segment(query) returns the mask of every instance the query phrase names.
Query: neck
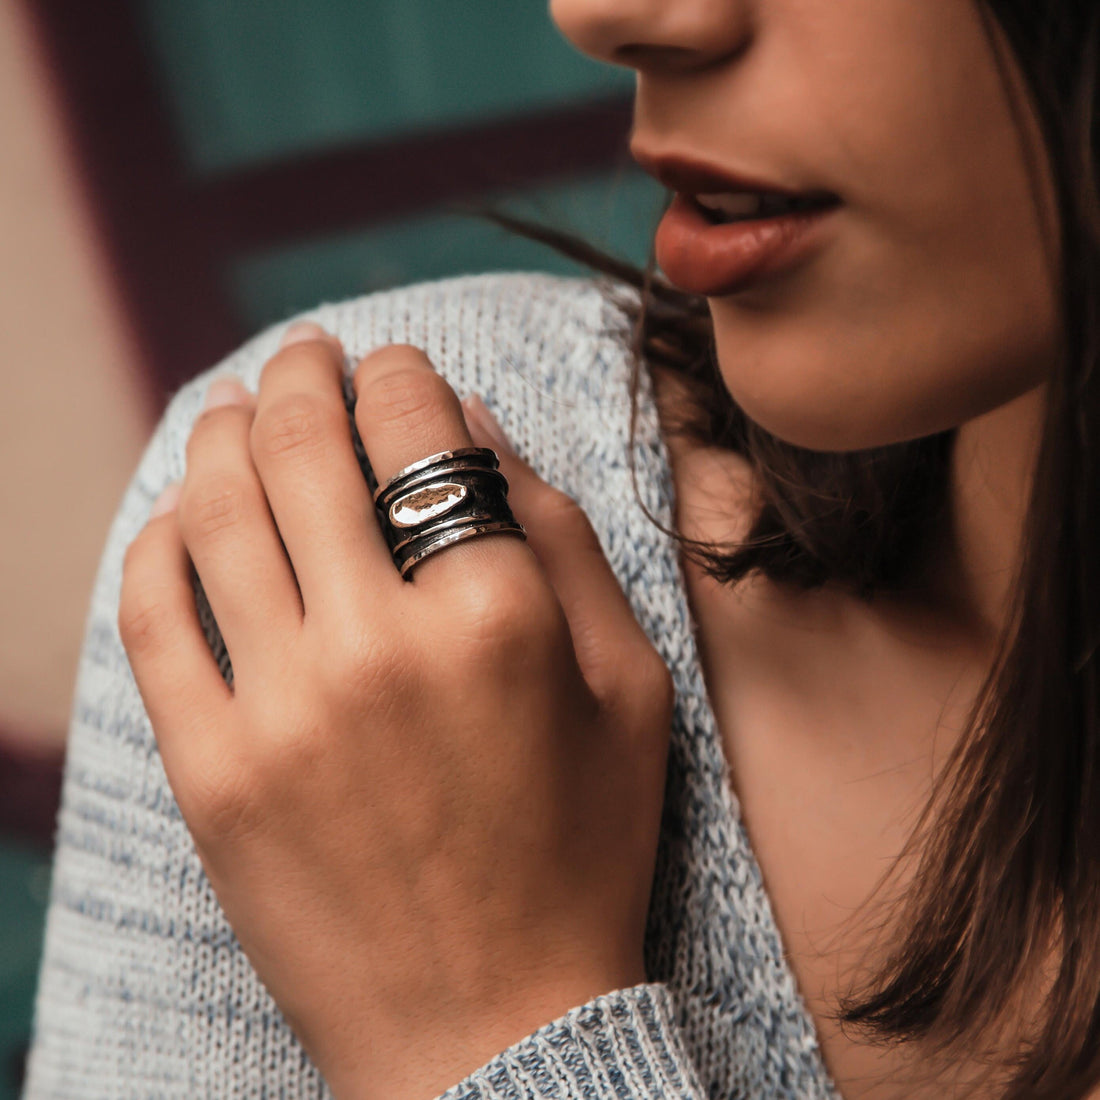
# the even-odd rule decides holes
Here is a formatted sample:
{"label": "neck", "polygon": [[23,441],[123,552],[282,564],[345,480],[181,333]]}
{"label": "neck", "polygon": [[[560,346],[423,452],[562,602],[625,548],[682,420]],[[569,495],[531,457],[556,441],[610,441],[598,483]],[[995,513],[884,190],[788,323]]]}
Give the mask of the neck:
{"label": "neck", "polygon": [[1045,412],[1047,387],[1044,383],[1009,402],[960,426],[951,458],[948,521],[932,571],[932,596],[937,604],[950,609],[981,650],[991,647],[1007,621],[1014,577],[1022,549],[1023,530]]}
{"label": "neck", "polygon": [[[993,651],[1008,614],[1014,571],[1022,546],[1023,527],[1045,411],[1047,388],[1045,383],[959,427],[950,460],[948,494],[948,520],[934,548],[926,581],[908,595],[876,596],[873,609],[863,609],[863,615],[893,623],[914,622],[919,634],[946,632],[972,651],[982,665]],[[690,445],[671,433],[666,437],[677,486],[677,526],[687,536],[712,541],[735,541],[746,536],[750,474],[744,460],[729,453]],[[677,401],[686,400],[677,376],[654,372],[662,418],[672,417]],[[722,587],[708,578],[692,578],[714,598],[715,607],[722,606]],[[814,598],[827,603],[830,590],[817,590]],[[739,586],[739,601],[745,598],[745,586]],[[806,599],[797,602],[803,615]]]}

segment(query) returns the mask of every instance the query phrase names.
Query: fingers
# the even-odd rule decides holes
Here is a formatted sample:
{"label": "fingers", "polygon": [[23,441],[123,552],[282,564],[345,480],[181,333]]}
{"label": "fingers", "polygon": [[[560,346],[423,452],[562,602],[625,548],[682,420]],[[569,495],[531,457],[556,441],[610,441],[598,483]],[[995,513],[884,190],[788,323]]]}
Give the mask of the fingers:
{"label": "fingers", "polygon": [[477,445],[491,446],[499,453],[501,468],[509,482],[509,500],[516,517],[527,530],[529,544],[550,581],[565,612],[577,657],[587,682],[597,696],[609,702],[641,685],[639,665],[660,680],[659,657],[637,620],[589,520],[580,505],[567,494],[546,483],[510,446],[503,446],[492,434],[501,430],[477,395],[463,403]]}
{"label": "fingers", "polygon": [[233,696],[211,652],[197,614],[188,551],[182,539],[174,510],[152,517],[126,550],[119,604],[118,627],[136,682],[152,724],[168,775],[177,774],[179,754],[198,738],[214,737],[227,719]]}
{"label": "fingers", "polygon": [[390,585],[396,591],[400,581],[376,518],[370,492],[355,455],[343,390],[344,358],[340,344],[316,325],[302,323],[289,330],[282,348],[262,369],[256,415],[251,434],[252,455],[300,587],[306,617],[332,623],[348,613],[368,588],[373,600]]}
{"label": "fingers", "polygon": [[187,464],[178,509],[178,519],[183,541],[199,576],[237,674],[266,664],[276,651],[299,633],[302,620],[302,604],[295,578],[270,511],[263,486],[250,457],[249,445],[254,399],[245,391],[243,401],[206,408],[195,421],[187,446]]}
{"label": "fingers", "polygon": [[[362,360],[353,378],[356,395],[355,417],[368,459],[381,487],[405,466],[439,452],[474,445],[457,395],[444,378],[435,371],[423,350],[405,345],[389,345],[375,351]],[[413,568],[413,584],[444,599],[453,585],[498,569],[529,570],[538,564],[520,536],[495,533],[473,537],[436,551]]]}

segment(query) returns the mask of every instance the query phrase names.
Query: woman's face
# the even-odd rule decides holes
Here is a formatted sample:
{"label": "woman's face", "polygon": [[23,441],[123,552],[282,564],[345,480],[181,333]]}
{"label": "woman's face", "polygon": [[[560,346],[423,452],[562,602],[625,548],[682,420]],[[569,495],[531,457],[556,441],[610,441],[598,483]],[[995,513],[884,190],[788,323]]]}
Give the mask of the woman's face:
{"label": "woman's face", "polygon": [[[806,448],[841,451],[889,444],[944,430],[999,406],[1043,382],[1057,358],[1060,334],[1056,217],[1046,157],[1018,70],[997,28],[973,0],[550,0],[551,17],[574,46],[598,59],[637,70],[632,149],[643,158],[675,156],[700,161],[722,173],[796,192],[832,192],[841,200],[835,208],[798,223],[805,228],[797,246],[738,286],[707,289],[721,370],[731,395],[752,419],[783,440]],[[690,256],[662,224],[657,251],[662,267],[697,276],[700,235]],[[711,248],[729,266],[731,250],[752,250],[760,241],[740,225]]]}

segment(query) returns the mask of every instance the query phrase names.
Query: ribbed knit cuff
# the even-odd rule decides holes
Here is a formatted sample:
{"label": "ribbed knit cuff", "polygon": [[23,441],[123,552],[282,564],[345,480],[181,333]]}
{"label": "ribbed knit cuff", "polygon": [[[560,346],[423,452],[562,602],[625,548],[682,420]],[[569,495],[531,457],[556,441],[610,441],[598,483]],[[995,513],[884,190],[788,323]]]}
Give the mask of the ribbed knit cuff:
{"label": "ribbed knit cuff", "polygon": [[436,1100],[611,1100],[707,1100],[685,1048],[669,990],[664,983],[645,983],[597,996],[522,1039],[444,1093]]}

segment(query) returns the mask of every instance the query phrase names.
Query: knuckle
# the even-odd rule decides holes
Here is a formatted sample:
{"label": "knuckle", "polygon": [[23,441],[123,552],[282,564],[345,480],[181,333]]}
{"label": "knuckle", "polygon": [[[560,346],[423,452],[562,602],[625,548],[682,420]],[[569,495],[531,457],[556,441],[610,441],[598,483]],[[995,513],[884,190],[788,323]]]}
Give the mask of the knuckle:
{"label": "knuckle", "polygon": [[576,499],[560,488],[548,485],[536,505],[540,518],[553,521],[578,522],[578,517],[587,522],[587,518]]}
{"label": "knuckle", "polygon": [[407,420],[419,420],[434,413],[441,402],[447,400],[450,387],[442,377],[432,371],[406,366],[401,366],[372,376],[367,386],[367,403],[373,417],[381,424]]}
{"label": "knuckle", "polygon": [[245,511],[245,490],[237,476],[221,472],[206,476],[189,490],[185,484],[177,508],[180,525],[188,538],[209,538],[239,523]]}
{"label": "knuckle", "polygon": [[315,775],[325,751],[326,742],[319,729],[309,723],[287,721],[285,716],[280,724],[269,727],[267,734],[253,751],[249,767],[255,790],[273,801],[283,801],[283,796],[303,775]]}
{"label": "knuckle", "polygon": [[230,758],[212,760],[207,757],[196,759],[186,779],[176,781],[177,799],[190,827],[205,843],[220,842],[253,832],[262,818],[261,807],[264,795],[260,779],[255,770],[235,756]]}
{"label": "knuckle", "polygon": [[639,716],[639,722],[651,723],[658,719],[664,724],[670,723],[675,705],[675,683],[672,673],[655,649],[647,645],[625,662],[623,667],[630,670],[629,682],[620,685],[620,692],[629,711]]}
{"label": "knuckle", "polygon": [[411,662],[400,655],[398,647],[376,637],[367,637],[365,632],[347,630],[329,638],[325,650],[324,659],[318,670],[318,679],[330,688],[330,694],[337,698],[346,697],[351,684],[366,689],[366,694],[371,694],[379,683],[391,684],[407,672]]}
{"label": "knuckle", "polygon": [[237,404],[229,404],[201,410],[192,424],[185,450],[190,461],[196,452],[211,445],[211,439],[238,426],[248,424],[253,414],[248,406]]}
{"label": "knuckle", "polygon": [[540,579],[532,580],[520,573],[495,578],[490,582],[471,582],[458,597],[460,631],[463,642],[472,645],[476,658],[488,654],[498,661],[530,652],[532,647],[550,639],[556,640],[561,618],[561,610]]}
{"label": "knuckle", "polygon": [[371,707],[384,698],[404,698],[420,689],[415,647],[396,623],[390,630],[378,630],[376,619],[367,614],[341,616],[339,623],[326,623],[321,637],[308,650],[314,654],[309,682],[317,685],[321,700],[338,708],[343,707],[349,698],[368,701]]}
{"label": "knuckle", "polygon": [[135,652],[147,652],[159,649],[172,628],[172,617],[170,609],[160,597],[146,586],[138,588],[124,584],[120,594],[117,622],[120,635],[126,649]]}
{"label": "knuckle", "polygon": [[303,373],[316,375],[332,371],[332,356],[330,347],[324,336],[311,339],[298,341],[279,348],[265,363],[261,369],[259,383],[261,389],[276,383],[290,382],[291,377],[296,377],[300,380]]}
{"label": "knuckle", "polygon": [[427,368],[434,371],[426,352],[422,349],[410,344],[395,343],[378,348],[365,357],[356,369],[354,379],[356,391],[361,390],[371,383],[372,377],[391,369],[404,367],[416,369]]}
{"label": "knuckle", "polygon": [[271,457],[278,457],[288,453],[309,456],[322,449],[330,431],[329,417],[317,399],[305,393],[294,393],[278,398],[263,414],[256,417],[253,423],[253,444],[257,453]]}
{"label": "knuckle", "polygon": [[577,500],[561,489],[550,487],[541,497],[534,506],[537,521],[540,525],[565,530],[569,533],[570,538],[581,545],[598,544],[598,537],[588,516]]}
{"label": "knuckle", "polygon": [[542,495],[542,499],[534,505],[535,521],[542,528],[554,532],[557,538],[570,546],[573,553],[578,556],[594,556],[600,559],[607,558],[601,539],[590,518],[578,501],[563,491],[555,488]]}

